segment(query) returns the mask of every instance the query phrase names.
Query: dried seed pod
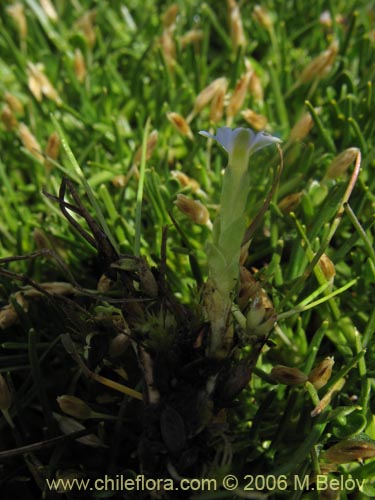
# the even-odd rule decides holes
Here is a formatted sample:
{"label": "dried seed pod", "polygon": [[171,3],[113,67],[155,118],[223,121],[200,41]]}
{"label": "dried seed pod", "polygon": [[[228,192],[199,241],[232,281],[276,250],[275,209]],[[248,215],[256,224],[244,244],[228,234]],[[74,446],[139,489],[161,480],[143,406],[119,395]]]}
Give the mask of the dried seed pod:
{"label": "dried seed pod", "polygon": [[334,265],[330,258],[324,253],[320,258],[319,261],[319,265],[327,281],[333,280],[333,279],[336,274],[335,266]]}
{"label": "dried seed pod", "polygon": [[12,402],[12,398],[7,384],[3,376],[0,373],[0,410],[4,411],[8,411],[11,406]]}
{"label": "dried seed pod", "polygon": [[338,443],[330,447],[325,453],[325,457],[331,462],[339,464],[349,463],[358,460],[362,460],[375,457],[375,441],[355,438],[341,441]]}
{"label": "dried seed pod", "polygon": [[52,0],[40,0],[40,4],[45,13],[52,21],[56,21],[58,20],[58,16],[54,6],[51,1]]}
{"label": "dried seed pod", "polygon": [[310,373],[308,377],[309,382],[313,384],[316,390],[320,389],[327,383],[331,376],[334,363],[334,357],[327,357],[319,363]]}
{"label": "dried seed pod", "polygon": [[164,58],[168,68],[173,69],[176,63],[176,46],[175,41],[173,37],[173,31],[170,27],[169,29],[164,29],[164,30],[158,41]]}
{"label": "dried seed pod", "polygon": [[324,396],[311,413],[311,416],[314,417],[318,416],[330,403],[335,393],[340,392],[343,387],[345,384],[345,380],[346,379],[342,378],[338,380]]}
{"label": "dried seed pod", "polygon": [[28,84],[29,88],[32,93],[36,99],[40,102],[42,99],[43,95],[59,104],[61,103],[61,99],[58,93],[48,78],[43,71],[43,65],[39,63],[35,64],[30,62],[27,64]]}
{"label": "dried seed pod", "polygon": [[91,50],[94,46],[96,41],[96,34],[94,24],[96,17],[96,10],[91,10],[84,13],[77,21],[74,25],[81,31],[82,31],[85,38],[88,46]]}
{"label": "dried seed pod", "polygon": [[329,166],[327,171],[324,178],[330,179],[334,179],[339,177],[345,173],[349,167],[355,160],[360,150],[356,147],[352,147],[345,150],[337,156],[336,156],[332,162]]}
{"label": "dried seed pod", "polygon": [[17,97],[13,94],[6,92],[4,96],[4,98],[7,104],[11,110],[15,113],[23,115],[24,113],[24,108],[23,104],[18,97]]}
{"label": "dried seed pod", "polygon": [[180,38],[180,43],[182,48],[184,49],[187,45],[201,41],[203,38],[203,31],[201,30],[194,29],[187,32],[183,35]]}
{"label": "dried seed pod", "polygon": [[248,87],[253,71],[248,71],[241,77],[237,83],[234,91],[231,97],[226,110],[226,113],[229,123],[233,118],[238,112],[241,108],[245,100]]}
{"label": "dried seed pod", "polygon": [[81,419],[87,419],[91,417],[93,413],[90,407],[82,400],[74,396],[70,395],[62,395],[57,398],[57,402],[61,410],[65,413],[76,418]]}
{"label": "dried seed pod", "polygon": [[281,365],[276,365],[272,370],[270,376],[276,381],[282,384],[289,385],[299,385],[303,384],[307,381],[307,377],[302,371],[297,368],[289,367]]}
{"label": "dried seed pod", "polygon": [[17,119],[12,111],[9,106],[5,105],[2,109],[1,114],[1,119],[7,130],[10,131],[15,129],[18,127],[18,123]]}
{"label": "dried seed pod", "polygon": [[246,46],[246,40],[244,32],[241,13],[239,8],[235,0],[227,0],[229,13],[229,21],[230,33],[232,44],[233,50],[237,53],[238,48]]}
{"label": "dried seed pod", "polygon": [[303,195],[303,192],[299,192],[297,193],[293,193],[288,195],[281,200],[278,204],[279,209],[284,213],[288,214],[296,209],[297,206],[299,205]]}
{"label": "dried seed pod", "polygon": [[[155,149],[158,139],[158,132],[157,130],[153,130],[148,137],[146,147],[146,160],[150,159]],[[141,161],[142,155],[142,144],[137,150],[135,154],[133,163],[134,165],[138,165]]]}
{"label": "dried seed pod", "polygon": [[269,31],[272,29],[273,25],[272,20],[265,8],[260,5],[255,5],[253,12],[253,16],[256,21],[264,28]]}
{"label": "dried seed pod", "polygon": [[188,123],[187,122],[184,117],[183,117],[179,114],[174,112],[170,112],[166,114],[168,119],[169,120],[178,132],[192,140],[194,139],[193,134]]}
{"label": "dried seed pod", "polygon": [[110,342],[109,345],[108,354],[112,357],[118,357],[122,355],[127,349],[130,344],[130,341],[128,336],[122,333],[120,333],[114,337]]}
{"label": "dried seed pod", "polygon": [[6,10],[9,16],[13,18],[19,32],[21,40],[26,40],[27,36],[27,23],[25,14],[24,7],[21,2],[15,2],[14,4],[7,6]]}
{"label": "dried seed pod", "polygon": [[227,88],[227,79],[223,77],[214,80],[199,93],[195,99],[193,111],[190,116],[192,117],[199,113],[202,109],[210,103],[219,89]]}
{"label": "dried seed pod", "polygon": [[213,98],[211,102],[210,111],[210,121],[214,123],[218,123],[222,119],[224,111],[225,98],[227,87],[227,81],[225,80],[217,89]]}
{"label": "dried seed pod", "polygon": [[289,141],[292,142],[300,141],[306,137],[312,128],[314,124],[311,114],[307,112],[307,113],[303,114],[302,116],[293,127],[290,133],[289,137]]}
{"label": "dried seed pod", "polygon": [[175,25],[179,9],[179,7],[177,3],[173,3],[175,4],[170,5],[167,9],[162,16],[162,21],[164,28],[168,29]]}
{"label": "dried seed pod", "polygon": [[178,209],[182,212],[194,222],[202,225],[206,225],[209,227],[212,225],[210,219],[209,213],[207,209],[201,202],[196,200],[192,200],[186,196],[182,194],[178,194],[175,203]]}
{"label": "dried seed pod", "polygon": [[24,123],[20,123],[18,130],[19,136],[24,147],[37,159],[43,163],[44,159],[41,148],[37,140],[28,127]]}
{"label": "dried seed pod", "polygon": [[255,71],[254,71],[251,76],[248,88],[250,94],[253,96],[256,101],[262,103],[264,100],[264,92],[260,77],[259,77]]}
{"label": "dried seed pod", "polygon": [[339,48],[339,44],[337,40],[333,40],[327,50],[324,51],[312,60],[301,73],[298,83],[306,83],[316,78],[320,79],[324,77],[330,70],[336,58]]}
{"label": "dried seed pod", "polygon": [[78,81],[82,84],[85,80],[87,71],[85,61],[82,53],[80,49],[76,49],[74,55],[74,71]]}
{"label": "dried seed pod", "polygon": [[196,180],[188,176],[182,172],[176,170],[172,170],[171,173],[172,177],[176,179],[182,187],[186,187],[190,188],[193,193],[202,192],[200,185]]}
{"label": "dried seed pod", "polygon": [[60,150],[61,145],[61,141],[59,135],[56,133],[58,132],[54,132],[49,136],[47,145],[45,151],[46,159],[44,160],[44,164],[48,172],[49,171],[50,171],[53,165],[53,163],[49,160],[51,160],[55,161],[58,157]]}
{"label": "dried seed pod", "polygon": [[241,113],[244,118],[251,127],[256,130],[262,130],[266,127],[268,122],[266,117],[263,115],[259,114],[254,111],[250,109],[247,109],[241,112]]}

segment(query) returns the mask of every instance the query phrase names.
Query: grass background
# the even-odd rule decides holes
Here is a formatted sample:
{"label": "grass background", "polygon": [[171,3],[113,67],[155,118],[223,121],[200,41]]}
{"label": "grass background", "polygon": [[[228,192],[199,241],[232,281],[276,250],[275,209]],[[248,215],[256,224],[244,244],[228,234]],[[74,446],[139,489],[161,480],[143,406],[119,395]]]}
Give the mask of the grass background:
{"label": "grass background", "polygon": [[[175,63],[171,68],[159,40],[163,32],[162,16],[171,3],[147,0],[140,2],[55,2],[57,18],[52,20],[37,0],[22,1],[28,34],[23,38],[6,1],[0,8],[0,96],[4,110],[9,92],[23,104],[23,111],[13,113],[18,122],[25,122],[43,150],[58,122],[81,169],[78,173],[63,150],[50,171],[21,141],[18,126],[0,125],[0,257],[30,253],[42,245],[55,248],[82,286],[96,288],[95,252],[69,225],[56,204],[41,194],[43,188],[57,196],[63,173],[75,181],[82,197],[87,190],[80,176],[82,172],[121,252],[132,255],[136,236],[135,220],[138,179],[133,175],[124,188],[112,181],[130,171],[148,119],[158,134],[157,146],[146,166],[141,225],[141,252],[154,266],[159,264],[163,225],[171,225],[170,210],[184,231],[185,239],[171,226],[167,247],[168,280],[176,296],[187,305],[199,299],[189,257],[193,255],[205,277],[204,241],[209,237],[209,229],[194,224],[177,211],[173,203],[180,191],[207,204],[214,219],[219,196],[221,171],[226,165],[226,155],[196,134],[211,127],[206,109],[191,121],[193,140],[180,134],[167,119],[168,110],[188,117],[198,93],[215,78],[227,77],[231,94],[249,59],[260,79],[265,93],[263,102],[249,92],[243,106],[266,116],[269,131],[283,139],[285,165],[278,191],[250,248],[247,267],[255,269],[281,317],[272,339],[276,344],[260,360],[250,386],[241,397],[241,404],[232,417],[238,433],[235,442],[238,471],[249,470],[253,473],[299,473],[319,469],[319,451],[341,439],[364,433],[374,440],[373,399],[375,356],[371,341],[375,326],[373,287],[375,280],[375,256],[373,245],[375,162],[373,110],[374,106],[375,12],[369,1],[324,2],[262,1],[273,23],[270,31],[253,17],[254,4],[239,2],[247,44],[237,52],[230,37],[226,2],[176,2],[179,11],[172,39],[175,44]],[[308,418],[311,402],[303,390],[269,385],[268,373],[275,364],[294,365],[305,371],[327,355],[335,357],[334,381],[346,375],[346,383],[334,401],[335,412],[314,423]],[[15,380],[16,401],[19,381],[29,366],[26,333],[8,330],[1,333],[0,372]],[[331,180],[324,177],[334,157],[349,147],[361,148],[361,172],[333,238],[328,240],[353,169]],[[276,161],[269,150],[252,158],[251,173],[254,187],[249,198],[249,220],[254,217],[271,186]],[[6,264],[6,268],[42,281],[67,280],[52,260],[41,258]],[[325,50],[334,38],[339,41],[339,50],[328,75],[296,86],[296,81],[311,60]],[[59,97],[35,99],[29,87],[29,63],[40,63]],[[328,255],[335,268],[334,283],[321,290],[327,280],[318,267],[307,278],[304,274],[312,255],[320,250]],[[313,128],[305,138],[290,145],[289,133],[303,113],[315,108]],[[353,461],[340,470],[374,481],[375,467],[371,459],[364,467]],[[170,174],[177,169],[198,181],[202,194],[193,194]],[[1,294],[4,305],[19,284],[1,276]],[[281,210],[278,203],[288,195],[301,194],[292,214]],[[85,79],[79,82],[74,64],[76,50],[81,50],[86,66]],[[201,30],[201,40],[183,47],[181,39],[188,30]],[[309,310],[304,306],[340,288],[343,292]],[[79,20],[91,9],[91,30],[84,32]],[[40,340],[40,355],[54,343],[55,335]],[[332,24],[326,27],[319,19],[324,10],[330,13]],[[355,498],[372,498],[372,488],[356,494]],[[247,126],[242,116],[238,113],[232,126]],[[316,493],[306,493],[303,498],[313,498]],[[1,420],[2,433],[8,424]],[[301,311],[294,308],[304,300]],[[303,492],[292,493],[297,499]]]}

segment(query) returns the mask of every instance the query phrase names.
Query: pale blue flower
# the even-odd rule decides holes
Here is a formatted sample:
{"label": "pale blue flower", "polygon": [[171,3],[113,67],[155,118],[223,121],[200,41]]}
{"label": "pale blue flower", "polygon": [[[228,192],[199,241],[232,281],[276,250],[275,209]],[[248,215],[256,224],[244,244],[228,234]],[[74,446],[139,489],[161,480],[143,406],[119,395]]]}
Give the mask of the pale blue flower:
{"label": "pale blue flower", "polygon": [[281,143],[280,139],[264,132],[260,132],[256,133],[249,128],[244,128],[242,127],[234,129],[227,127],[222,127],[217,130],[216,136],[205,131],[200,131],[199,134],[217,141],[228,153],[230,159],[235,150],[239,148],[244,155],[248,157],[257,151],[263,148],[276,143]]}

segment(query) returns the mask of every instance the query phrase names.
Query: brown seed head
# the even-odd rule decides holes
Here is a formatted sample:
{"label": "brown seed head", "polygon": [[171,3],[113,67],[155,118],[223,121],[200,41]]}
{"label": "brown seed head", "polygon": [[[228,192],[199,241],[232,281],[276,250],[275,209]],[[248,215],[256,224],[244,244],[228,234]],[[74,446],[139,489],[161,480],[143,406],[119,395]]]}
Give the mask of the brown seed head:
{"label": "brown seed head", "polygon": [[70,395],[62,395],[57,398],[57,402],[61,410],[65,413],[76,418],[81,419],[87,419],[91,417],[93,413],[90,407],[82,400],[74,396]]}
{"label": "brown seed head", "polygon": [[15,2],[14,4],[7,6],[6,10],[9,16],[13,18],[19,32],[21,40],[26,40],[27,36],[27,23],[23,5],[19,2]]}
{"label": "brown seed head", "polygon": [[24,123],[20,123],[18,130],[19,136],[24,147],[37,159],[42,162],[44,161],[44,157],[43,157],[41,148],[37,140],[28,127]]}
{"label": "brown seed head", "polygon": [[6,105],[4,105],[1,112],[1,119],[7,130],[10,131],[16,129],[18,125],[18,121],[10,107]]}
{"label": "brown seed head", "polygon": [[171,173],[172,177],[176,179],[180,184],[182,187],[186,187],[190,188],[193,193],[200,191],[200,184],[194,179],[188,176],[182,172],[180,171],[172,170]]}
{"label": "brown seed head", "polygon": [[[146,147],[146,160],[150,159],[155,149],[157,143],[158,137],[158,132],[157,130],[153,130],[148,137]],[[137,165],[140,163],[142,156],[142,144],[137,150],[135,154],[133,164]]]}
{"label": "brown seed head", "polygon": [[75,50],[74,61],[74,71],[78,81],[82,84],[85,80],[87,71],[86,70],[86,66],[84,58],[82,53],[79,48]]}
{"label": "brown seed head", "polygon": [[233,50],[237,53],[238,48],[246,46],[246,42],[240,10],[235,0],[228,0],[229,19],[230,33],[232,44]]}
{"label": "brown seed head", "polygon": [[42,64],[34,64],[29,62],[27,65],[28,81],[28,85],[30,90],[34,96],[38,101],[41,101],[43,95],[59,104],[61,101],[60,97],[58,93],[48,78],[43,71],[44,69]]}
{"label": "brown seed head", "polygon": [[375,441],[353,438],[355,439],[346,439],[332,446],[325,452],[325,456],[329,461],[337,464],[341,464],[353,462],[357,460],[362,460],[375,457]]}
{"label": "brown seed head", "polygon": [[266,117],[263,115],[259,114],[254,111],[250,109],[247,109],[241,112],[241,113],[244,118],[251,127],[256,130],[262,130],[266,127],[268,122]]}
{"label": "brown seed head", "polygon": [[311,114],[307,112],[307,113],[303,114],[302,116],[293,127],[290,133],[289,140],[290,142],[294,142],[299,141],[305,138],[308,134],[312,128],[314,124]]}
{"label": "brown seed head", "polygon": [[256,21],[264,28],[269,31],[271,30],[273,25],[272,20],[270,16],[265,8],[259,5],[255,5],[253,12],[253,16]]}
{"label": "brown seed head", "polygon": [[194,44],[201,41],[203,38],[203,31],[194,29],[187,32],[183,35],[180,38],[180,42],[181,46],[183,49],[188,45],[193,43]]}
{"label": "brown seed head", "polygon": [[352,147],[345,150],[337,156],[336,156],[332,162],[329,166],[324,178],[330,179],[334,179],[339,177],[345,173],[349,167],[355,160],[358,154],[359,149],[355,147]]}
{"label": "brown seed head", "polygon": [[5,411],[9,410],[10,407],[12,402],[12,398],[7,384],[3,376],[0,373],[0,410]]}
{"label": "brown seed head", "polygon": [[339,44],[337,40],[333,40],[328,49],[324,51],[312,60],[306,67],[302,72],[300,77],[299,82],[303,84],[308,82],[315,78],[320,79],[324,77],[330,70],[336,58],[339,48]]}
{"label": "brown seed head", "polygon": [[4,96],[6,102],[10,109],[15,113],[23,115],[24,113],[24,107],[21,101],[15,95],[8,92],[6,92]]}
{"label": "brown seed head", "polygon": [[334,357],[327,357],[320,362],[317,366],[313,368],[308,377],[309,382],[313,384],[316,390],[320,389],[327,383],[331,376],[334,363]]}
{"label": "brown seed head", "polygon": [[241,77],[237,83],[226,110],[226,114],[229,121],[236,115],[241,108],[245,100],[249,83],[253,73],[252,71],[248,71]]}
{"label": "brown seed head", "polygon": [[40,0],[40,4],[45,13],[52,21],[56,21],[58,20],[58,16],[54,6],[51,1],[52,0]]}
{"label": "brown seed head", "polygon": [[164,13],[162,17],[162,21],[164,28],[169,28],[173,26],[174,27],[177,17],[179,9],[178,5],[179,4],[175,3],[171,5],[170,5]]}
{"label": "brown seed head", "polygon": [[187,122],[184,117],[183,117],[179,114],[174,112],[170,112],[166,114],[168,119],[169,120],[178,132],[192,140],[194,139],[193,134],[188,123]]}
{"label": "brown seed head", "polygon": [[51,161],[50,160],[54,161],[58,158],[60,150],[61,145],[61,141],[59,136],[57,132],[53,132],[49,137],[45,151],[46,158],[44,161],[45,166],[48,172],[49,171],[50,171],[53,165]]}
{"label": "brown seed head", "polygon": [[284,213],[288,214],[294,210],[295,210],[298,205],[299,205],[303,195],[303,192],[299,192],[297,193],[293,193],[288,195],[281,200],[278,204],[279,209]]}
{"label": "brown seed head", "polygon": [[333,279],[336,274],[335,267],[331,259],[324,253],[320,258],[319,261],[319,265],[327,281],[333,280]]}
{"label": "brown seed head", "polygon": [[205,225],[210,225],[210,218],[209,213],[207,209],[200,201],[196,200],[192,200],[186,196],[182,194],[178,194],[175,203],[178,209],[194,222],[198,224]]}
{"label": "brown seed head", "polygon": [[94,46],[96,41],[96,34],[94,24],[96,17],[96,12],[97,11],[93,10],[88,11],[76,21],[75,26],[81,31],[82,31],[85,38],[88,46],[91,50]]}
{"label": "brown seed head", "polygon": [[307,380],[307,376],[301,371],[297,368],[289,367],[281,365],[276,365],[272,370],[270,376],[276,381],[282,384],[289,385],[299,385],[304,384]]}

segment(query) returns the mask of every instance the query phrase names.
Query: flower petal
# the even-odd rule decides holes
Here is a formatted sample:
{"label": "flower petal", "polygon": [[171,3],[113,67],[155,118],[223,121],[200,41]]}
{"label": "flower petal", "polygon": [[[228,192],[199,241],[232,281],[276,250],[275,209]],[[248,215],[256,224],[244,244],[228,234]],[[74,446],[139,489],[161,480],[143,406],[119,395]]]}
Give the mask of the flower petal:
{"label": "flower petal", "polygon": [[222,127],[217,130],[216,136],[205,131],[199,131],[200,135],[216,140],[231,156],[238,134],[248,133],[247,153],[250,155],[263,148],[274,143],[280,143],[280,139],[264,132],[254,133],[253,129],[240,127],[241,128],[232,129],[228,127]]}
{"label": "flower petal", "polygon": [[268,146],[273,144],[283,142],[279,138],[271,135],[265,132],[258,132],[252,140],[250,147],[250,154],[252,154],[261,149]]}

